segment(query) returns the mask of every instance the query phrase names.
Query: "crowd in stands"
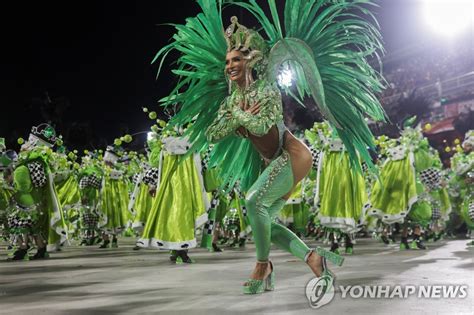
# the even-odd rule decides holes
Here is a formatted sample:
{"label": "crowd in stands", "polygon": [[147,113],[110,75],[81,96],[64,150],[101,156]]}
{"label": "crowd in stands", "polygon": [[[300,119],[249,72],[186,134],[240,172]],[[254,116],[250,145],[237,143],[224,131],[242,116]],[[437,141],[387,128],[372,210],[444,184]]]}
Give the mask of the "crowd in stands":
{"label": "crowd in stands", "polygon": [[382,100],[391,100],[395,95],[405,96],[415,89],[423,86],[440,84],[444,81],[464,75],[470,72],[474,71],[474,48],[467,45],[466,46],[453,48],[438,48],[428,49],[411,54],[398,57],[392,56],[391,60],[384,62],[384,75],[387,80],[389,85],[382,95]]}

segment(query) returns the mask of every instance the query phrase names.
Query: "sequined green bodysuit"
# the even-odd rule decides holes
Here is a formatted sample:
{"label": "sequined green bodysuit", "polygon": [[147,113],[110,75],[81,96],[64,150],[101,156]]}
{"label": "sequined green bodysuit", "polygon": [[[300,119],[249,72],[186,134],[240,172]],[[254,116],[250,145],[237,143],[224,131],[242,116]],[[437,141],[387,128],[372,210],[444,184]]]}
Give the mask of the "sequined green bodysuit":
{"label": "sequined green bodysuit", "polygon": [[[286,128],[283,122],[281,94],[277,87],[263,80],[257,80],[244,90],[235,89],[231,95],[225,99],[220,108],[216,119],[207,130],[208,141],[215,143],[236,132],[239,127],[244,127],[248,133],[258,137],[265,136],[274,125],[278,130],[278,147],[269,164],[256,180],[247,193],[246,202],[250,223],[255,241],[258,261],[268,261],[271,242],[284,249],[303,260],[310,250],[295,234],[282,225],[273,221],[286,202],[283,198],[294,186],[294,178],[289,154],[284,148],[284,136]],[[260,112],[254,115],[241,109],[240,103],[251,104],[260,104]]]}

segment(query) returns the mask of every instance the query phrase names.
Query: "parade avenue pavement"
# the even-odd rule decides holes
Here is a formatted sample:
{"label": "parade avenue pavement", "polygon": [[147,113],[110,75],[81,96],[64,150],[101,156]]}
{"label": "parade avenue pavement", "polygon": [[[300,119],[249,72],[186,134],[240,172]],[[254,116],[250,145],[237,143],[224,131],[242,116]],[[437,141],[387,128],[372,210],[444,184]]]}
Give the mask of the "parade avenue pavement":
{"label": "parade avenue pavement", "polygon": [[[347,256],[342,267],[329,266],[337,276],[334,299],[318,309],[311,308],[305,293],[307,284],[313,277],[308,266],[283,251],[273,248],[271,254],[275,269],[276,281],[275,291],[257,295],[242,295],[242,287],[255,263],[254,245],[249,243],[245,249],[232,249],[224,247],[223,253],[213,253],[200,248],[190,250],[190,255],[196,262],[192,264],[175,265],[170,262],[168,252],[155,250],[133,250],[134,238],[119,238],[119,248],[101,249],[94,247],[82,247],[73,244],[56,253],[52,253],[49,259],[38,261],[6,262],[5,244],[1,244],[0,257],[0,314],[236,314],[423,314],[474,314],[474,248],[466,247],[467,240],[442,240],[436,243],[427,243],[428,250],[417,250],[399,251],[397,244],[387,246],[373,239],[359,239],[355,245],[353,256]],[[438,285],[467,286],[467,298],[420,298],[415,295],[407,298],[342,298],[340,287],[357,286],[433,286]],[[305,240],[310,246],[325,245],[309,240]]]}

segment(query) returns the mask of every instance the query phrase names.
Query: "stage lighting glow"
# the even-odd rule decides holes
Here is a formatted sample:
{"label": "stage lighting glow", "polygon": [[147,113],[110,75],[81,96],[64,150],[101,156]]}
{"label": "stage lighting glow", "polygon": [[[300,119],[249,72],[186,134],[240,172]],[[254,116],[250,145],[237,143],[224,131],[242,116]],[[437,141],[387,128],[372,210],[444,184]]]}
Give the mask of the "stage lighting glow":
{"label": "stage lighting glow", "polygon": [[148,132],[147,135],[147,140],[149,141],[153,139],[154,139],[154,132]]}
{"label": "stage lighting glow", "polygon": [[278,82],[281,87],[287,87],[285,88],[291,87],[293,79],[293,75],[292,71],[288,68],[286,68],[279,73],[278,78]]}
{"label": "stage lighting glow", "polygon": [[474,0],[424,0],[423,11],[424,9],[424,16],[427,23],[429,25],[437,32],[445,36],[454,36],[471,27],[472,27],[474,4]]}

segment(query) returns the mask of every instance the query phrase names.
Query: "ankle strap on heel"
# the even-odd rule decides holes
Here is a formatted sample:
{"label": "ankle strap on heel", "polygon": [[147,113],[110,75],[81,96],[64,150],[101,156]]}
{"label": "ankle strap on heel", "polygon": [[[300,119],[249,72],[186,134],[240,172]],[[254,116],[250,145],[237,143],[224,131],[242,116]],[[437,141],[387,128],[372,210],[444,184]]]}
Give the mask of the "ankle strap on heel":
{"label": "ankle strap on heel", "polygon": [[304,262],[306,262],[307,263],[309,258],[315,251],[315,249],[310,249],[306,254],[304,258]]}

